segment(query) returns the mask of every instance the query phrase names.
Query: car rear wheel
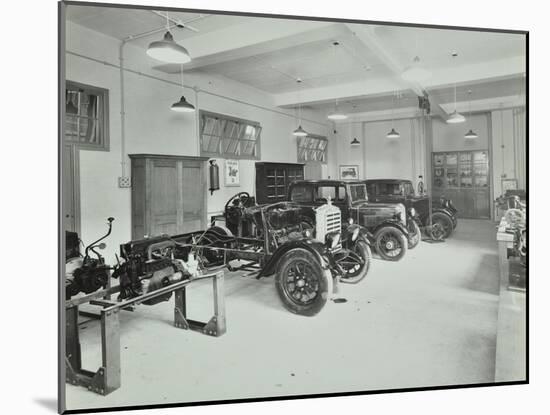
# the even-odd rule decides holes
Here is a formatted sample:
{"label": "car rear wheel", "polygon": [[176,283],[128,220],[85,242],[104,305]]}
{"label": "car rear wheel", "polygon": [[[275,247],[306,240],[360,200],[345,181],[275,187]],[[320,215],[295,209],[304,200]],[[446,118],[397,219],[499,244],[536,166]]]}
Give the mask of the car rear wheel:
{"label": "car rear wheel", "polygon": [[432,235],[433,239],[439,240],[441,239],[445,239],[449,237],[453,231],[453,222],[451,218],[447,215],[443,213],[439,212],[435,212],[432,216]]}
{"label": "car rear wheel", "polygon": [[409,231],[408,242],[408,249],[414,249],[419,243],[421,239],[421,232],[420,228],[417,223],[414,219],[409,219],[409,223],[407,227],[408,233]]}
{"label": "car rear wheel", "polygon": [[314,316],[323,308],[332,292],[332,276],[328,270],[323,270],[318,258],[307,250],[298,248],[290,250],[280,258],[275,277],[275,285],[280,298],[285,308],[293,313],[306,316]]}
{"label": "car rear wheel", "polygon": [[400,230],[390,226],[386,226],[375,232],[375,244],[377,252],[384,260],[394,261],[398,261],[404,257],[408,248],[408,241],[404,234]]}
{"label": "car rear wheel", "polygon": [[360,240],[355,243],[351,253],[354,256],[349,256],[340,263],[345,273],[341,278],[341,282],[355,284],[365,278],[369,270],[371,262],[372,255],[370,247],[365,241]]}

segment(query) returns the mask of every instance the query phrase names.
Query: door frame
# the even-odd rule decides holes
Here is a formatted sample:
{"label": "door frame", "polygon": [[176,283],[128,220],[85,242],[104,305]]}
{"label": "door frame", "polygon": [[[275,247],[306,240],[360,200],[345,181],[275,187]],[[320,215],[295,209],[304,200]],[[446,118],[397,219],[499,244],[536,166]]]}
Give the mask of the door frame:
{"label": "door frame", "polygon": [[[80,191],[80,149],[77,144],[74,144],[65,142],[62,147],[68,146],[70,150],[72,162],[72,169],[70,168],[73,179],[73,199],[74,215],[75,231],[81,236],[81,214]],[[65,225],[65,212],[62,213],[63,221],[63,225]],[[61,206],[61,210],[63,210],[63,197],[62,199]],[[63,168],[60,173],[63,174]]]}

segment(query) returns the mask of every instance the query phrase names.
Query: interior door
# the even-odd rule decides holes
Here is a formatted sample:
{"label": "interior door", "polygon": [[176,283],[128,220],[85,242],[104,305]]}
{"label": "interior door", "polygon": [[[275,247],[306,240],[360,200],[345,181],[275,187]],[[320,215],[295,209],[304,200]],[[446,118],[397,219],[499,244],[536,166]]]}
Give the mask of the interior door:
{"label": "interior door", "polygon": [[77,188],[75,162],[75,151],[74,146],[66,144],[63,147],[62,180],[63,206],[62,206],[64,218],[64,228],[69,231],[78,232],[77,219],[77,206],[76,202]]}

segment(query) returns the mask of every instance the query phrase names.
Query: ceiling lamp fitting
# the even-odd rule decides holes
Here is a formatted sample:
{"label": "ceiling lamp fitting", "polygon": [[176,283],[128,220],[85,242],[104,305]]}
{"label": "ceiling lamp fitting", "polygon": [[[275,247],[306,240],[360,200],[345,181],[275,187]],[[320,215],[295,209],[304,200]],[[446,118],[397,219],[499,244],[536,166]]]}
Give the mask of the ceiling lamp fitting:
{"label": "ceiling lamp fitting", "polygon": [[466,120],[464,116],[456,111],[456,108],[446,121],[447,123],[451,124],[455,124],[465,122],[465,120]]}
{"label": "ceiling lamp fitting", "polygon": [[187,101],[185,97],[183,96],[179,99],[181,100],[171,105],[171,110],[178,112],[193,112],[195,111],[195,107]]}
{"label": "ceiling lamp fitting", "polygon": [[424,68],[420,63],[420,59],[418,55],[414,57],[412,65],[408,66],[401,75],[402,79],[407,81],[418,82],[425,81],[431,77],[431,72]]}
{"label": "ceiling lamp fitting", "polygon": [[352,143],[350,143],[352,147],[356,147],[360,146],[360,141],[355,138],[350,142]]}
{"label": "ceiling lamp fitting", "polygon": [[328,114],[327,118],[331,120],[344,120],[348,118],[349,117],[345,114],[339,111],[336,110]]}
{"label": "ceiling lamp fitting", "polygon": [[178,63],[182,64],[190,62],[191,58],[186,48],[175,42],[171,33],[167,30],[162,40],[150,43],[146,53],[151,57],[157,60],[169,63]]}
{"label": "ceiling lamp fitting", "polygon": [[299,124],[299,127],[295,130],[293,131],[293,135],[299,137],[304,137],[308,135],[308,134]]}
{"label": "ceiling lamp fitting", "polygon": [[474,139],[478,138],[478,136],[471,128],[465,135],[464,137],[468,139]]}
{"label": "ceiling lamp fitting", "polygon": [[400,135],[393,127],[390,132],[385,136],[388,138],[399,138],[400,136]]}

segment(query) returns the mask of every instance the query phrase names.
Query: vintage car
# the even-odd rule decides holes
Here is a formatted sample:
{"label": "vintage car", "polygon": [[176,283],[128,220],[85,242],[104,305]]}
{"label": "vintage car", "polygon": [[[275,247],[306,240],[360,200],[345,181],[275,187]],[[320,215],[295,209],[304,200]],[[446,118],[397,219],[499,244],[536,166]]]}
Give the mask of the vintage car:
{"label": "vintage car", "polygon": [[[339,282],[356,283],[365,277],[370,267],[371,255],[369,244],[360,233],[357,226],[346,227],[342,233],[340,209],[327,203],[314,209],[287,202],[264,205],[256,205],[248,193],[243,192],[232,197],[226,205],[223,216],[214,218],[214,223],[206,230],[171,236],[163,236],[131,242],[121,245],[121,256],[125,261],[114,274],[120,281],[122,297],[133,297],[142,294],[145,281],[158,270],[177,260],[183,272],[192,277],[221,268],[226,268],[230,271],[246,271],[257,278],[274,275],[277,292],[285,308],[294,313],[311,317],[319,312],[334,293]],[[165,282],[158,280],[145,284],[149,289],[162,287]]]}
{"label": "vintage car", "polygon": [[366,234],[380,256],[386,260],[397,261],[404,257],[408,248],[413,248],[420,242],[420,231],[414,221],[408,217],[404,204],[372,203],[368,201],[365,184],[357,180],[302,180],[291,183],[289,187],[288,200],[304,206],[319,206],[329,201],[340,208],[342,212],[343,223],[350,224],[355,223],[364,229]]}
{"label": "vintage car", "polygon": [[444,239],[450,236],[457,225],[457,211],[450,200],[442,197],[436,202],[432,203],[431,228],[430,226],[429,203],[429,197],[426,195],[420,195],[416,196],[412,182],[409,180],[393,179],[370,179],[365,181],[367,189],[369,200],[376,202],[393,203],[401,203],[405,205],[421,228],[425,230],[427,234],[435,239]]}

